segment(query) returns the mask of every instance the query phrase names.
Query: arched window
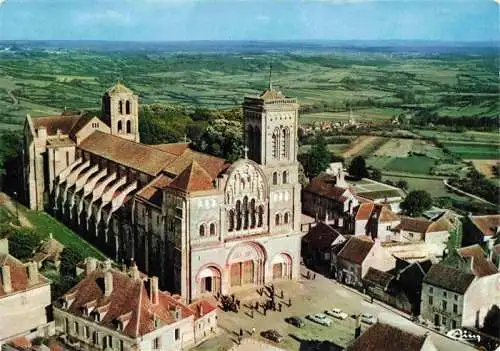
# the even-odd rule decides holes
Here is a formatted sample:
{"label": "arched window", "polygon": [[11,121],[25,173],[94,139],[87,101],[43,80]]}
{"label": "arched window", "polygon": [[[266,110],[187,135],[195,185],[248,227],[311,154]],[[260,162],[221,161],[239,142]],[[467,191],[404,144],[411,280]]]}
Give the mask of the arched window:
{"label": "arched window", "polygon": [[121,119],[119,122],[118,120],[117,127],[118,131],[120,134],[123,130],[123,125]]}
{"label": "arched window", "polygon": [[126,125],[126,133],[131,133],[131,121],[129,120],[127,120]]}
{"label": "arched window", "polygon": [[255,203],[255,199],[252,199],[250,203],[250,227],[251,229],[255,228],[256,224],[256,212]]}
{"label": "arched window", "polygon": [[281,158],[283,159],[287,159],[289,156],[289,130],[288,128],[284,128],[281,132]]}
{"label": "arched window", "polygon": [[127,115],[130,114],[131,110],[131,104],[129,100],[127,100],[125,104],[125,110]]}
{"label": "arched window", "polygon": [[230,232],[234,230],[234,220],[235,214],[234,210],[230,210],[228,216],[229,216],[228,231],[230,231]]}
{"label": "arched window", "polygon": [[242,215],[241,206],[241,202],[239,199],[236,203],[236,230],[241,230],[242,226]]}
{"label": "arched window", "polygon": [[118,106],[119,114],[123,114],[123,102],[120,100],[118,104]]}
{"label": "arched window", "polygon": [[278,174],[277,172],[273,172],[273,185],[277,185],[278,183]]}
{"label": "arched window", "polygon": [[275,216],[275,225],[280,225],[280,215],[277,213]]}
{"label": "arched window", "polygon": [[243,220],[243,229],[248,229],[249,223],[249,213],[248,202],[248,198],[246,195],[243,199],[243,206],[242,210]]}
{"label": "arched window", "polygon": [[210,236],[212,236],[216,235],[216,227],[215,223],[211,223],[209,228],[210,234]]}
{"label": "arched window", "polygon": [[274,130],[272,137],[272,157],[276,159],[279,157],[278,148],[279,150],[279,130],[277,129]]}
{"label": "arched window", "polygon": [[290,216],[288,212],[287,211],[284,215],[284,224],[288,224],[290,220]]}
{"label": "arched window", "polygon": [[284,171],[282,175],[282,182],[283,184],[287,184],[288,180],[288,171]]}
{"label": "arched window", "polygon": [[258,227],[262,227],[263,226],[263,222],[264,208],[261,204],[258,209],[258,220],[257,225]]}
{"label": "arched window", "polygon": [[199,235],[200,237],[204,237],[205,235],[205,224],[201,224],[199,228]]}

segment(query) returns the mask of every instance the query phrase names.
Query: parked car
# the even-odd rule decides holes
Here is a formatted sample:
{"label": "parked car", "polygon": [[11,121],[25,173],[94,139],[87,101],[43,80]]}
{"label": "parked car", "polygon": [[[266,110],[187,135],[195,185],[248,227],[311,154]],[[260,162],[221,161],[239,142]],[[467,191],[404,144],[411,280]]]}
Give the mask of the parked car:
{"label": "parked car", "polygon": [[277,343],[279,343],[283,340],[283,336],[276,330],[272,329],[264,331],[260,334],[265,338],[268,339]]}
{"label": "parked car", "polygon": [[316,313],[317,314],[308,315],[307,317],[311,320],[319,324],[326,326],[331,326],[332,324],[332,320],[325,315],[324,314]]}
{"label": "parked car", "polygon": [[296,327],[300,328],[304,326],[304,322],[301,318],[296,316],[292,316],[285,319],[286,322],[290,324],[295,326]]}
{"label": "parked car", "polygon": [[342,311],[341,309],[337,308],[333,308],[333,309],[325,311],[325,313],[333,317],[344,320],[348,317],[348,314]]}
{"label": "parked car", "polygon": [[377,322],[377,318],[373,315],[370,313],[362,313],[361,316],[361,321],[368,324],[373,324]]}

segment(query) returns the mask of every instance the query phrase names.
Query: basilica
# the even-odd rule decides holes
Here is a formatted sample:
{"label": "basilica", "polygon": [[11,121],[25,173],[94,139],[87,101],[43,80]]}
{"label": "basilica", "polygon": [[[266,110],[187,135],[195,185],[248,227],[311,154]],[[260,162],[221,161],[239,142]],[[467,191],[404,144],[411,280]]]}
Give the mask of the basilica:
{"label": "basilica", "polygon": [[104,93],[100,117],[83,114],[64,113],[60,115],[35,118],[27,116],[24,129],[24,182],[30,208],[51,213],[119,263],[133,260],[142,271],[159,277],[161,288],[180,294],[188,302],[209,294],[226,294],[241,288],[283,279],[298,279],[299,273],[301,230],[301,187],[298,181],[297,143],[298,113],[299,106],[296,99],[286,97],[270,85],[262,94],[244,99],[243,105],[246,149],[244,157],[232,163],[191,149],[188,143],[149,145],[141,144],[139,133],[139,101],[137,95],[120,82]]}

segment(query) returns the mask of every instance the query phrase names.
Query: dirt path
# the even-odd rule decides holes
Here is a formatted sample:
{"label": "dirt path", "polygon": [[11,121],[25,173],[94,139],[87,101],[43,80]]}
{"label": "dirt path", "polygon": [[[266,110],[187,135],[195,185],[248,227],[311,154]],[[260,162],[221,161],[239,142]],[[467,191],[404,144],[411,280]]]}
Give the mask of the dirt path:
{"label": "dirt path", "polygon": [[356,140],[352,142],[352,147],[349,148],[345,151],[344,152],[342,156],[345,158],[349,158],[350,157],[355,156],[360,153],[367,147],[377,141],[379,137],[373,136],[361,136],[356,139]]}
{"label": "dirt path", "polygon": [[496,176],[495,175],[493,171],[493,166],[500,164],[500,160],[465,160],[467,161],[471,161],[473,164],[476,170],[484,175],[488,178],[492,178]]}
{"label": "dirt path", "polygon": [[[12,213],[15,217],[16,213],[16,206],[12,199],[6,194],[2,192],[0,192],[0,205],[5,206],[10,213]],[[31,228],[33,228],[33,226],[29,221],[23,214],[22,211],[19,211],[19,219],[21,226]]]}

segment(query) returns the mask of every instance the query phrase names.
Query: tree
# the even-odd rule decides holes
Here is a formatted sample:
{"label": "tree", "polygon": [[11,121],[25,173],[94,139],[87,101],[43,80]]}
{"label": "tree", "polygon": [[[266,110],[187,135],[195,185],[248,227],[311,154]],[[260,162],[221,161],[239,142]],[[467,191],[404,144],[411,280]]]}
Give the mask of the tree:
{"label": "tree", "polygon": [[490,309],[487,313],[484,319],[483,327],[482,331],[490,335],[495,337],[500,338],[500,310],[499,306],[495,304]]}
{"label": "tree", "polygon": [[302,157],[302,164],[304,168],[306,176],[310,179],[314,178],[327,169],[330,164],[332,156],[330,152],[328,151],[326,141],[322,135],[318,135],[315,139],[312,145],[310,150]]}
{"label": "tree", "polygon": [[432,205],[432,199],[430,195],[427,191],[421,190],[417,190],[415,191],[411,191],[404,200],[401,204],[401,208],[404,214],[414,217],[418,217],[425,211],[429,209]]}
{"label": "tree", "polygon": [[376,181],[381,181],[382,179],[382,172],[379,170],[375,168],[372,168],[370,171],[370,179],[372,179]]}
{"label": "tree", "polygon": [[352,176],[359,179],[363,178],[368,176],[368,171],[366,167],[366,163],[363,157],[361,156],[356,156],[351,162],[349,165],[348,169],[348,173]]}
{"label": "tree", "polygon": [[34,231],[30,229],[24,228],[19,228],[12,233],[9,238],[9,250],[11,254],[15,257],[20,260],[26,260],[32,257],[35,251],[40,245],[42,241],[41,235]]}
{"label": "tree", "polygon": [[396,184],[396,186],[404,190],[407,190],[408,188],[408,182],[404,180],[399,180]]}
{"label": "tree", "polygon": [[76,277],[76,265],[84,259],[85,257],[82,252],[72,247],[65,247],[61,253],[60,272],[61,277]]}

